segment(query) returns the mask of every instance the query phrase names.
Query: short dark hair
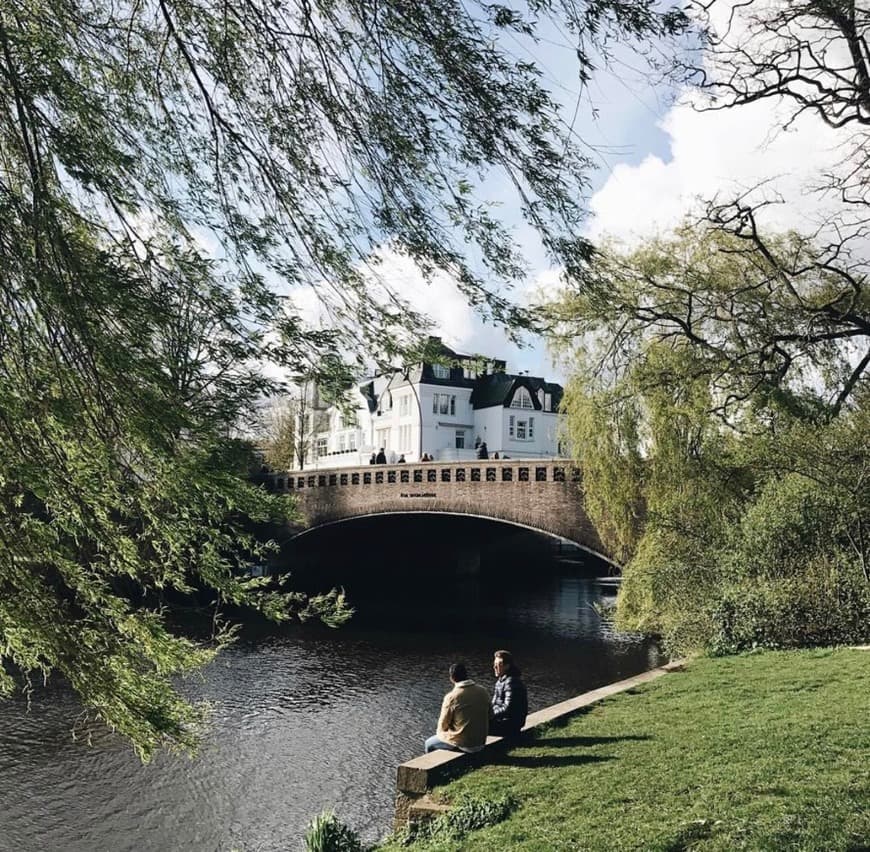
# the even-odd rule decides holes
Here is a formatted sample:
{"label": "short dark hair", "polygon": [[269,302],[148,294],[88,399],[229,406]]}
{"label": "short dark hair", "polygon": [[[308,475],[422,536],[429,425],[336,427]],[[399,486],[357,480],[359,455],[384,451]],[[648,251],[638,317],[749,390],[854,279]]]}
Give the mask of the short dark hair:
{"label": "short dark hair", "polygon": [[460,662],[461,663],[455,663],[450,666],[449,672],[451,680],[458,682],[463,681],[468,679],[467,670],[465,664]]}
{"label": "short dark hair", "polygon": [[500,649],[494,652],[494,657],[502,660],[506,668],[506,673],[510,675],[519,675],[519,669],[514,660],[512,653],[509,651]]}

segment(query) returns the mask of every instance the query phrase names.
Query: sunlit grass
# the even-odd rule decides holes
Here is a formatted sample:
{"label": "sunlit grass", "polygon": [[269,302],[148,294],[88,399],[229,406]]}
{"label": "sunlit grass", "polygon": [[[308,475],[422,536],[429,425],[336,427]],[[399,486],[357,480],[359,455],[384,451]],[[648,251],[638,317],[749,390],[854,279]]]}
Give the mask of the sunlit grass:
{"label": "sunlit grass", "polygon": [[737,850],[870,850],[870,652],[844,649],[768,653],[692,661],[687,669],[606,701],[559,728],[550,728],[531,742],[512,749],[495,764],[476,770],[438,792],[448,800],[464,792],[484,798],[512,795],[521,804],[508,820],[467,836],[462,843],[429,844],[426,849],[537,850]]}

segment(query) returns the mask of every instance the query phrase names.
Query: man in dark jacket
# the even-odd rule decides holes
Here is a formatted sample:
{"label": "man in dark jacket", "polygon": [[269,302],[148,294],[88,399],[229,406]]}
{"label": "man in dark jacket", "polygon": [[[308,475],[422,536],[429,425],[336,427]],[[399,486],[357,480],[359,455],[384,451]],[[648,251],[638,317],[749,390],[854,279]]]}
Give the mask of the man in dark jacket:
{"label": "man in dark jacket", "polygon": [[497,650],[494,655],[494,672],[497,678],[491,703],[490,724],[490,735],[508,737],[517,736],[525,723],[528,711],[528,702],[526,688],[520,676],[520,671],[513,660],[512,654],[505,650]]}

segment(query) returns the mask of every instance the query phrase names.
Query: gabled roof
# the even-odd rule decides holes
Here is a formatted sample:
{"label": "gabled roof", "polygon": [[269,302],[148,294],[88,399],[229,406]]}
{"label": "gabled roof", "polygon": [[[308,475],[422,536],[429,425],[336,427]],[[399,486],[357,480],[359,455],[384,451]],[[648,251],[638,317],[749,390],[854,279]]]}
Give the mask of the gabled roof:
{"label": "gabled roof", "polygon": [[524,387],[529,391],[535,410],[541,410],[542,407],[537,394],[542,388],[545,394],[551,394],[552,410],[557,411],[564,391],[560,384],[546,382],[543,378],[503,373],[494,373],[479,377],[475,382],[471,397],[471,404],[475,410],[497,406],[509,407],[517,387]]}

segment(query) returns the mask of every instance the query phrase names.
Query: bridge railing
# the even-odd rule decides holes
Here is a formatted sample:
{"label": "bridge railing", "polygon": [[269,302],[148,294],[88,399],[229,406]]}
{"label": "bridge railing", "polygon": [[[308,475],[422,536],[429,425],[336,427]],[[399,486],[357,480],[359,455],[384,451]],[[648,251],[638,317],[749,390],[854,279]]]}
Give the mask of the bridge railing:
{"label": "bridge railing", "polygon": [[432,462],[384,465],[372,465],[334,470],[273,472],[264,474],[259,477],[271,490],[282,492],[301,492],[312,489],[329,488],[347,488],[388,485],[434,485],[440,483],[548,483],[581,482],[581,471],[571,459],[547,460],[530,459],[526,460],[478,460],[467,462]]}

